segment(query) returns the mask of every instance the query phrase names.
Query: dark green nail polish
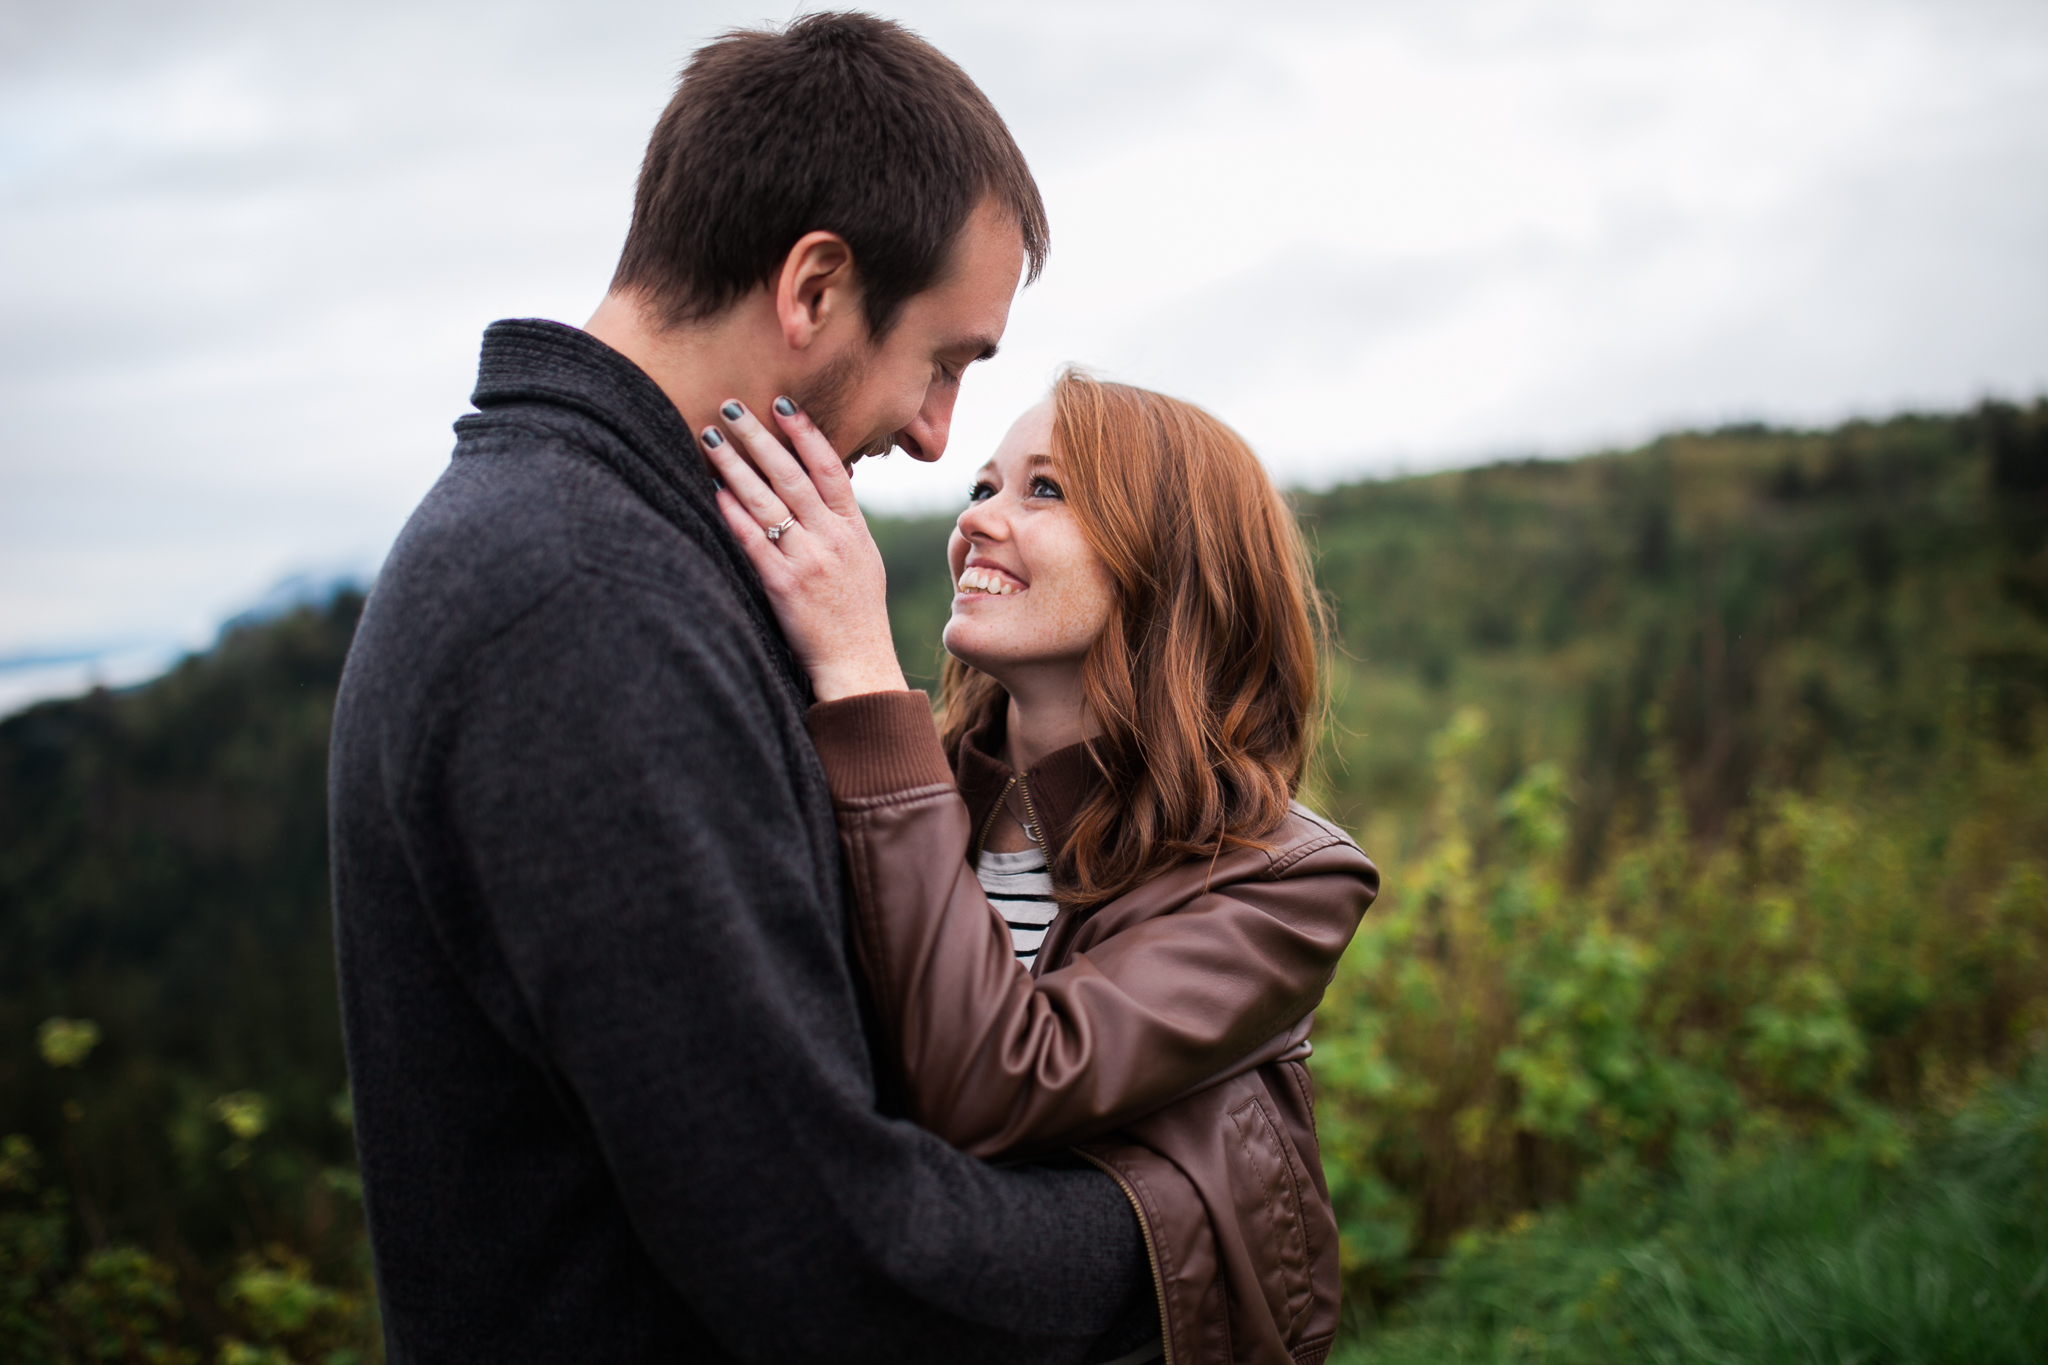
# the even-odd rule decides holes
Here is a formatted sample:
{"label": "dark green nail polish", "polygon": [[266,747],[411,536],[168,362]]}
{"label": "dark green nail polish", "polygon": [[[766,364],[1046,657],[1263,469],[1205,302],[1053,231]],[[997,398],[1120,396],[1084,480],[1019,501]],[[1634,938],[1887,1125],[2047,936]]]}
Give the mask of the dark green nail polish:
{"label": "dark green nail polish", "polygon": [[794,416],[796,412],[796,407],[790,399],[785,396],[776,398],[773,406],[776,412],[784,417]]}
{"label": "dark green nail polish", "polygon": [[736,401],[729,401],[720,408],[721,416],[728,421],[738,421],[742,416],[744,411],[741,405]]}
{"label": "dark green nail polish", "polygon": [[706,428],[703,433],[703,440],[705,445],[710,448],[716,448],[722,445],[725,439],[720,431],[715,428]]}

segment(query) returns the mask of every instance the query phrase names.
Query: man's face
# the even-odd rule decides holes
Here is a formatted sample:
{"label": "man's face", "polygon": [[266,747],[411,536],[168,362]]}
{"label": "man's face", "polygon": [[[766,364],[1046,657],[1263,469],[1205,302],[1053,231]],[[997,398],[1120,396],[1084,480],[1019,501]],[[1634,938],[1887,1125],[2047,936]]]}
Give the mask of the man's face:
{"label": "man's face", "polygon": [[1014,219],[989,198],[971,216],[954,247],[950,269],[937,285],[909,299],[894,327],[878,346],[852,340],[823,363],[792,396],[820,426],[849,463],[899,446],[916,459],[935,462],[944,452],[961,379],[968,365],[992,355],[1006,327],[1010,307],[1022,275],[1025,247]]}

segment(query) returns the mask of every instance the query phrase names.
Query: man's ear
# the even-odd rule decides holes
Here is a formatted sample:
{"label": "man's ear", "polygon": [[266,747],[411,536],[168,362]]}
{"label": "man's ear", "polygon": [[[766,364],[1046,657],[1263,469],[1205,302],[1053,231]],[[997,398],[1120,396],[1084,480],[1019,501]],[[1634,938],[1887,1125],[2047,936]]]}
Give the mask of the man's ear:
{"label": "man's ear", "polygon": [[776,284],[775,299],[777,318],[786,341],[793,350],[805,350],[826,329],[858,320],[859,291],[853,254],[845,240],[832,232],[813,231],[800,238],[786,257]]}

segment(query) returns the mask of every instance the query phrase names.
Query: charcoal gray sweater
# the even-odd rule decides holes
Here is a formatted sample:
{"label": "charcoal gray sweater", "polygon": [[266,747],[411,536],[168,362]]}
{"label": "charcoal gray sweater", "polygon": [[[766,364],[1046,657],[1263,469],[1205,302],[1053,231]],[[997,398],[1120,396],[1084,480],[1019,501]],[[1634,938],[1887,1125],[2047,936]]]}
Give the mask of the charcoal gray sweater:
{"label": "charcoal gray sweater", "polygon": [[807,688],[713,499],[711,480],[674,406],[639,368],[576,328],[525,320],[492,325],[451,465],[405,527],[375,585],[347,664],[335,720],[330,774],[334,908],[355,1123],[391,1361],[1085,1361],[1104,1359],[1156,1330],[1149,1270],[1134,1218],[1117,1186],[1093,1169],[996,1170],[879,1111],[865,1016],[846,946],[837,841],[826,783],[803,726]]}

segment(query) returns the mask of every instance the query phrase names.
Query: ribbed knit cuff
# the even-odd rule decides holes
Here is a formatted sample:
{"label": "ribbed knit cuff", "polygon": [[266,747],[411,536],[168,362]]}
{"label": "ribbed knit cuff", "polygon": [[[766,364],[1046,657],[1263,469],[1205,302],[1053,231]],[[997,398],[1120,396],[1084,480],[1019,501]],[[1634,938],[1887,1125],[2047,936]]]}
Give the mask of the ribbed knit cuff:
{"label": "ribbed knit cuff", "polygon": [[831,793],[837,799],[870,798],[937,784],[951,784],[954,778],[941,745],[927,694],[922,691],[885,691],[813,704],[807,714],[808,728],[826,772]]}

